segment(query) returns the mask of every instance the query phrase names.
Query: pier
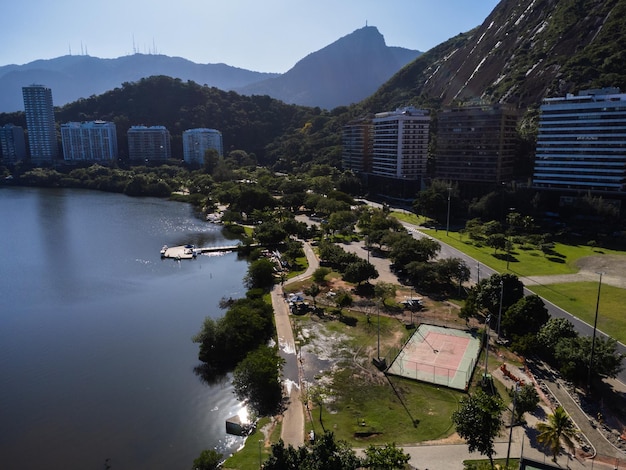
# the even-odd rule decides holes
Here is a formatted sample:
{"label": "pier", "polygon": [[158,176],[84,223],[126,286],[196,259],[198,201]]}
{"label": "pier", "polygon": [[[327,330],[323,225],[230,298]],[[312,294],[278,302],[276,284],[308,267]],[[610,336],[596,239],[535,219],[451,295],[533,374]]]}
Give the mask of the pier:
{"label": "pier", "polygon": [[198,254],[218,252],[236,251],[241,245],[233,245],[213,247],[197,247],[190,245],[185,245],[169,247],[164,246],[161,252],[161,258],[168,258],[180,260],[181,259],[194,259]]}

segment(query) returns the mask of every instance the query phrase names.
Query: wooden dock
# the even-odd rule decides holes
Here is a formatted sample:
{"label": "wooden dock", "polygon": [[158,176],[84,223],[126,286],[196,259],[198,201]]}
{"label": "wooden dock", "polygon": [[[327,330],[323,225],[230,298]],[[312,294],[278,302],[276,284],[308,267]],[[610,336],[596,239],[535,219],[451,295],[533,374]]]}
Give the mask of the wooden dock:
{"label": "wooden dock", "polygon": [[194,259],[198,254],[218,252],[236,251],[240,245],[233,245],[213,247],[202,247],[202,248],[186,245],[180,246],[164,247],[161,254],[161,258],[169,258],[178,260],[187,259]]}

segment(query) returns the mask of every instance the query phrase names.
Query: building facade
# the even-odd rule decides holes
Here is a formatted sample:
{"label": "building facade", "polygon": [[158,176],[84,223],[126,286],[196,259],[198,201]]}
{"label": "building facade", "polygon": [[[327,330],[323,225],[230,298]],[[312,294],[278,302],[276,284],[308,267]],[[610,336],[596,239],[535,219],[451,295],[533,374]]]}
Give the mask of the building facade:
{"label": "building facade", "polygon": [[471,105],[445,109],[437,115],[437,142],[435,154],[435,176],[440,179],[457,182],[496,184],[509,181],[514,178],[514,167],[517,148],[517,134],[516,130],[519,114],[517,110],[505,105]]}
{"label": "building facade", "polygon": [[183,143],[183,158],[186,163],[194,165],[204,165],[204,160],[205,152],[210,149],[216,150],[221,157],[223,153],[222,135],[220,131],[214,129],[202,128],[185,130],[182,137]]}
{"label": "building facade", "polygon": [[372,171],[373,129],[372,119],[368,118],[361,118],[350,122],[343,127],[342,138],[342,166],[344,170],[350,170],[356,173],[368,173]]}
{"label": "building facade", "polygon": [[54,113],[51,89],[41,85],[34,84],[22,88],[28,136],[28,140],[31,160],[33,164],[37,165],[53,163],[56,159],[58,155],[58,146],[55,126]]}
{"label": "building facade", "polygon": [[371,174],[382,177],[387,178],[419,182],[418,187],[426,173],[428,152],[430,117],[428,111],[409,107],[396,109],[397,111],[377,113],[372,121],[373,125],[373,138],[371,168]]}
{"label": "building facade", "polygon": [[0,155],[3,163],[13,164],[26,158],[26,149],[24,131],[22,127],[11,124],[6,124],[0,128]]}
{"label": "building facade", "polygon": [[143,126],[132,126],[127,133],[129,153],[129,159],[132,161],[141,161],[145,162],[154,161],[164,161],[171,158],[171,139],[169,131],[163,126],[153,126],[149,127]]}
{"label": "building facade", "polygon": [[614,88],[580,91],[578,95],[569,94],[564,97],[544,99],[540,108],[540,117],[533,177],[533,187],[566,192],[590,192],[602,194],[623,194],[626,190],[626,95]]}
{"label": "building facade", "polygon": [[117,138],[115,125],[111,122],[100,121],[82,122],[70,122],[61,125],[61,131],[64,160],[68,162],[90,161],[97,162],[106,162],[115,161],[118,156]]}

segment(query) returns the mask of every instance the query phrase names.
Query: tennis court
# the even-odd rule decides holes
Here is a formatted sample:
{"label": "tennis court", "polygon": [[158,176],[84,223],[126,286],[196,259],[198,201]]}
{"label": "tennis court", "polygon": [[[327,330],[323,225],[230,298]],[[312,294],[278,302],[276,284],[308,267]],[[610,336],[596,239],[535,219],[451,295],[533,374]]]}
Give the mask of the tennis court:
{"label": "tennis court", "polygon": [[481,350],[481,341],[478,337],[467,331],[424,324],[421,324],[407,342],[388,368],[387,373],[466,391]]}

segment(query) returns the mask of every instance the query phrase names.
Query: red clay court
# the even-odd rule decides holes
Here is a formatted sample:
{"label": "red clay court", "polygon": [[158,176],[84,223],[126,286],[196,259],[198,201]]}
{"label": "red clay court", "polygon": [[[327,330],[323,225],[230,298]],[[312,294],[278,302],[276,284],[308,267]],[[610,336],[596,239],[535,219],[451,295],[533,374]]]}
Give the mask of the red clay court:
{"label": "red clay court", "polygon": [[481,350],[481,341],[477,336],[467,331],[424,324],[421,324],[407,342],[388,368],[387,373],[461,390],[466,390]]}

